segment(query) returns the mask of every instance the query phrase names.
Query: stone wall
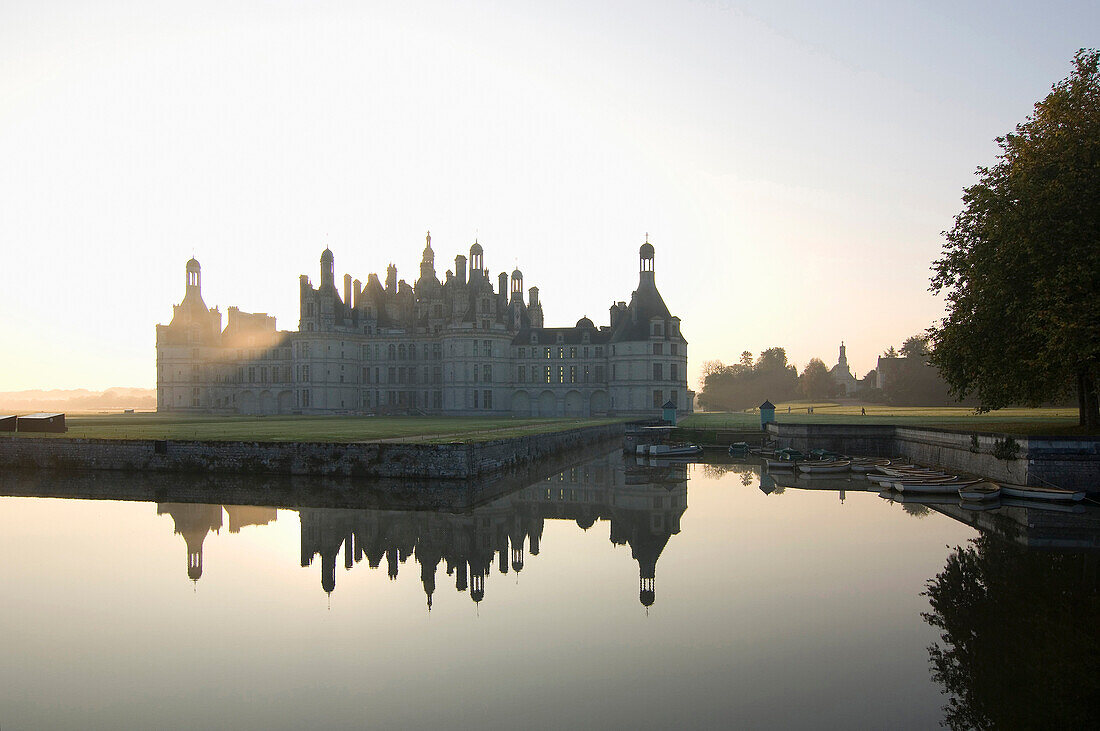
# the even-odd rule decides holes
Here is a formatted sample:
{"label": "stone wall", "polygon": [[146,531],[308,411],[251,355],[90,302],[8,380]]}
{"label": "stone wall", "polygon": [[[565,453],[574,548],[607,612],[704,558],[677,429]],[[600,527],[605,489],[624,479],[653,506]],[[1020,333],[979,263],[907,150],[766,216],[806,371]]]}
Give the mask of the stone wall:
{"label": "stone wall", "polygon": [[795,424],[771,423],[767,428],[768,435],[781,447],[789,446],[805,451],[815,448],[823,448],[846,454],[883,457],[901,455],[921,464],[936,465],[948,470],[983,476],[997,481],[1100,492],[1100,439],[1093,437],[1069,438],[1034,437],[989,433],[961,433],[936,429],[881,425]]}
{"label": "stone wall", "polygon": [[359,477],[463,479],[500,472],[526,461],[545,459],[574,449],[617,440],[623,435],[623,422],[534,435],[467,444],[351,443],[253,442],[122,440],[62,438],[0,437],[0,469],[62,469],[129,470],[156,472],[305,475]]}

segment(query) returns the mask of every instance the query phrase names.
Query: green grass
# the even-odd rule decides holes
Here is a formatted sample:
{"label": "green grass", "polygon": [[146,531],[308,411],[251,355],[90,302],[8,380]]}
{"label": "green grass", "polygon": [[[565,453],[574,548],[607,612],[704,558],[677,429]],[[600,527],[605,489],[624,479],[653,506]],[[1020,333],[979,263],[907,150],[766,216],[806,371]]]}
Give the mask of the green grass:
{"label": "green grass", "polygon": [[[877,405],[866,405],[866,415],[861,414],[859,404],[838,404],[834,402],[785,402],[777,405],[776,420],[781,423],[854,424],[891,424],[903,426],[919,426],[969,432],[999,432],[1026,435],[1082,435],[1088,433],[1077,425],[1078,416],[1075,408],[1003,409],[979,415],[970,407],[896,407]],[[759,413],[754,412],[719,412],[694,414],[679,421],[677,425],[688,429],[759,428]],[[814,412],[810,415],[806,410],[812,405]]]}
{"label": "green grass", "polygon": [[616,422],[620,419],[461,417],[428,417],[406,416],[370,417],[362,416],[187,416],[146,414],[74,416],[67,418],[68,433],[45,436],[117,439],[161,439],[223,441],[265,441],[358,442],[383,440],[438,443],[482,441],[556,431]]}

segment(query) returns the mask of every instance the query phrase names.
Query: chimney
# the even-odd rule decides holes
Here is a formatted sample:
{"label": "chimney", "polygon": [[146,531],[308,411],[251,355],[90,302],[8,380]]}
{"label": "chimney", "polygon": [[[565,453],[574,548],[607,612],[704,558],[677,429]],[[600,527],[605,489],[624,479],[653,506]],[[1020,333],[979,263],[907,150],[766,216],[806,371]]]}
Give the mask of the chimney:
{"label": "chimney", "polygon": [[455,261],[455,275],[460,285],[466,284],[466,257],[462,255],[457,255]]}
{"label": "chimney", "polygon": [[352,295],[352,278],[350,274],[345,274],[343,279],[344,291],[344,304],[349,307],[351,307],[352,301],[351,297]]}

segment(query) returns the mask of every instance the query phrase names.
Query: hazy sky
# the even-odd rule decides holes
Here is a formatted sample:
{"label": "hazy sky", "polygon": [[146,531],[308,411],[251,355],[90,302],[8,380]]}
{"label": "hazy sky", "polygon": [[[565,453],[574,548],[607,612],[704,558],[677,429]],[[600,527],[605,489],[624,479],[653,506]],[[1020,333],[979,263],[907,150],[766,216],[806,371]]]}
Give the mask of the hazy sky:
{"label": "hazy sky", "polygon": [[585,314],[605,325],[610,302],[628,299],[637,282],[637,250],[647,231],[656,249],[657,283],[688,339],[693,388],[703,361],[783,345],[800,368],[814,355],[834,364],[841,339],[858,376],[874,366],[875,355],[937,319],[943,304],[927,292],[928,270],[977,165],[992,162],[996,136],[1010,130],[1069,68],[1075,49],[1097,45],[1098,3],[795,3],[679,2],[675,3],[57,2],[0,0],[0,388],[153,386],[155,323],[167,323],[184,287],[184,262],[193,254],[201,261],[207,305],[273,313],[284,330],[297,327],[297,274],[316,275],[325,244],[335,251],[337,274],[365,278],[394,262],[402,279],[415,280],[425,229],[431,229],[440,275],[479,237],[492,274],[521,267],[527,286],[539,285],[548,325],[569,325]]}

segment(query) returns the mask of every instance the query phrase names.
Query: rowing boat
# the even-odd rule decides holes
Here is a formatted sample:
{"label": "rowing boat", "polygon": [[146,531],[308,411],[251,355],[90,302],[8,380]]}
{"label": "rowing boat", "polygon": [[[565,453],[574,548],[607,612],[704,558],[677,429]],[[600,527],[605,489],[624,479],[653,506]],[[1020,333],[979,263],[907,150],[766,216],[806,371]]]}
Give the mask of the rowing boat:
{"label": "rowing boat", "polygon": [[1029,499],[1078,502],[1084,499],[1085,495],[1084,491],[1074,491],[1057,488],[1031,486],[1001,483],[1000,487],[1002,494],[1012,497]]}
{"label": "rowing boat", "polygon": [[997,484],[988,482],[982,482],[968,486],[958,488],[959,497],[966,501],[984,501],[993,500],[999,497],[1001,489]]}
{"label": "rowing boat", "polygon": [[802,463],[798,467],[799,470],[806,473],[829,474],[844,473],[849,471],[850,461],[837,461],[835,462]]}
{"label": "rowing boat", "polygon": [[977,484],[982,481],[978,479],[968,480],[957,480],[941,482],[897,482],[892,484],[892,488],[900,492],[935,493],[945,494],[957,493],[960,488],[967,487]]}

